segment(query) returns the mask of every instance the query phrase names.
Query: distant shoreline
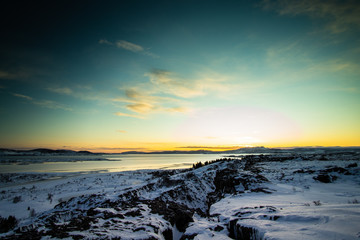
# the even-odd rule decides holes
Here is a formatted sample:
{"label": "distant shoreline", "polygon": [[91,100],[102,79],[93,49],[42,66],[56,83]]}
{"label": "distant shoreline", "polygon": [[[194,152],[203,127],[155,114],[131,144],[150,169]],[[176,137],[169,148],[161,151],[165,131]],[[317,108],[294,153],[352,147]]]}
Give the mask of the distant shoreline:
{"label": "distant shoreline", "polygon": [[282,153],[305,152],[314,152],[318,153],[322,151],[324,152],[342,152],[346,151],[351,152],[360,150],[360,146],[353,146],[349,147],[304,147],[282,148],[251,147],[239,148],[240,149],[222,151],[202,150],[178,151],[179,150],[165,151],[154,151],[150,152],[136,151],[129,151],[117,153],[96,153],[88,151],[78,151],[62,149],[55,150],[51,149],[42,148],[38,149],[26,150],[18,150],[14,149],[0,148],[0,158],[3,156],[74,156],[115,155],[138,154],[232,154],[269,153]]}

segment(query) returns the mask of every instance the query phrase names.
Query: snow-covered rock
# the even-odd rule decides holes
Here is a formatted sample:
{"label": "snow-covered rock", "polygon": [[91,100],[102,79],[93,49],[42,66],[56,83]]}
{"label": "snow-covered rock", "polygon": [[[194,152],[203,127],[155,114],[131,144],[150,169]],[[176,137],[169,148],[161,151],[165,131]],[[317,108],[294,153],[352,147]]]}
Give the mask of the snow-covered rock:
{"label": "snow-covered rock", "polygon": [[[49,239],[56,238],[79,239],[240,239],[357,239],[360,235],[360,211],[359,204],[360,196],[359,155],[321,154],[321,156],[299,154],[246,156],[241,159],[226,159],[194,169],[170,170],[144,170],[114,173],[81,174],[67,173],[27,174],[2,174],[0,180],[0,206],[1,224],[9,223],[8,216],[15,216],[18,222],[5,229],[0,226],[2,239]],[[320,176],[328,176],[331,181],[324,181]]]}

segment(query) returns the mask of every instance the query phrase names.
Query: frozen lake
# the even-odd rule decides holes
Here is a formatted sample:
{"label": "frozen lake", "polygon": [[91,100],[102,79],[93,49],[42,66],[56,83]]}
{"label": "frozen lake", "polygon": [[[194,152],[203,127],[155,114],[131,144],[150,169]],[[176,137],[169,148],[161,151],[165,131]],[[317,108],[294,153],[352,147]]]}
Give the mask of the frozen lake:
{"label": "frozen lake", "polygon": [[[188,168],[192,167],[192,164],[200,161],[203,162],[213,160],[227,156],[223,154],[144,154],[110,155],[84,156],[10,156],[6,156],[7,159],[11,158],[15,161],[20,159],[21,163],[0,163],[0,173],[38,172],[46,172],[50,173],[55,172],[114,172],[135,170],[144,169],[173,169]],[[98,159],[108,159],[106,160],[96,160]]]}

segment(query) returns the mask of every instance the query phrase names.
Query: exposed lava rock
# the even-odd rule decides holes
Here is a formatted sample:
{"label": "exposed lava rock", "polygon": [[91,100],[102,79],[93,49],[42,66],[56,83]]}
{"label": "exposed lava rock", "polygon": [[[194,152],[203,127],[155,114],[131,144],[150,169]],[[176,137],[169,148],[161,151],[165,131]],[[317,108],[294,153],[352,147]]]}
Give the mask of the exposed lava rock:
{"label": "exposed lava rock", "polygon": [[4,233],[9,231],[14,228],[15,228],[18,222],[16,218],[13,216],[9,216],[8,218],[4,218],[0,217],[0,233]]}
{"label": "exposed lava rock", "polygon": [[351,163],[353,164],[349,164],[349,165],[345,167],[347,168],[351,168],[358,167],[358,164],[356,163]]}
{"label": "exposed lava rock", "polygon": [[176,225],[177,229],[182,232],[185,232],[186,228],[187,228],[189,223],[194,221],[192,217],[194,212],[194,210],[188,208],[187,206],[183,205],[173,202],[165,202],[159,199],[154,199],[156,200],[147,200],[143,202],[148,205],[149,205],[150,208],[152,213],[156,213],[163,216],[165,220],[169,221],[172,225]]}
{"label": "exposed lava rock", "polygon": [[[177,173],[169,171],[154,173],[152,181],[144,185],[133,188],[122,189],[115,198],[107,199],[105,195],[101,194],[84,195],[72,198],[57,205],[51,210],[40,214],[34,219],[34,223],[16,230],[20,239],[30,238],[35,239],[45,236],[60,238],[72,237],[78,239],[84,238],[83,232],[90,235],[94,238],[106,238],[107,233],[99,229],[107,229],[107,231],[126,231],[130,233],[136,232],[140,234],[149,233],[162,237],[166,239],[172,239],[172,227],[175,226],[181,232],[185,232],[190,222],[194,222],[192,215],[196,212],[201,216],[205,217],[209,215],[209,210],[212,204],[218,201],[227,194],[233,194],[242,193],[246,190],[267,192],[257,184],[268,181],[265,177],[258,173],[262,170],[254,164],[258,161],[252,159],[246,162],[240,160],[228,161],[219,161],[215,164],[208,165],[201,168],[186,172],[181,172],[177,175],[171,175]],[[158,221],[154,223],[154,214],[162,216]],[[222,231],[223,227],[219,225],[212,231]],[[247,171],[242,171],[247,163]],[[156,195],[154,199],[150,197],[152,193]],[[188,236],[190,240],[196,236]],[[74,236],[73,231],[79,232]]]}
{"label": "exposed lava rock", "polygon": [[223,170],[217,171],[214,180],[214,184],[216,188],[216,190],[214,191],[225,193],[235,193],[236,191],[235,186],[239,185],[241,183],[240,179],[236,179],[235,176],[237,175],[237,171],[232,169],[225,169]]}
{"label": "exposed lava rock", "polygon": [[166,230],[162,232],[162,234],[165,240],[173,240],[173,234],[172,229],[169,228],[167,229]]}
{"label": "exposed lava rock", "polygon": [[335,172],[345,174],[349,174],[349,171],[341,167],[332,167],[321,171],[321,173],[330,173]]}
{"label": "exposed lava rock", "polygon": [[139,209],[131,211],[130,211],[126,213],[125,212],[125,216],[130,217],[134,217],[141,216],[141,213]]}
{"label": "exposed lava rock", "polygon": [[308,174],[312,174],[316,172],[313,170],[309,170],[299,169],[301,170],[297,170],[292,173],[296,174],[294,173],[300,173],[304,174],[304,173]]}
{"label": "exposed lava rock", "polygon": [[256,239],[260,240],[264,238],[261,236],[260,235],[257,229],[250,227],[240,225],[238,219],[233,219],[235,220],[230,221],[228,226],[229,236],[231,238],[238,240],[243,240]]}
{"label": "exposed lava rock", "polygon": [[220,232],[221,231],[225,228],[219,225],[217,225],[214,229],[214,231]]}
{"label": "exposed lava rock", "polygon": [[336,180],[337,178],[338,177],[326,174],[319,174],[318,176],[314,177],[315,180],[325,183],[330,183]]}

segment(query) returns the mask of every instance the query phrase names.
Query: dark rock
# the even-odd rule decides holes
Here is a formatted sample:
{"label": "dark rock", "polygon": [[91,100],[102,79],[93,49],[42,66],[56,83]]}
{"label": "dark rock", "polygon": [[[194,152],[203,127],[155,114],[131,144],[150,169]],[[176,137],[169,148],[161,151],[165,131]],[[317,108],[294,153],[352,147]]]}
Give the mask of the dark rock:
{"label": "dark rock", "polygon": [[336,180],[337,178],[336,176],[332,176],[327,174],[320,174],[317,176],[312,178],[314,179],[321,182],[326,183],[330,183]]}
{"label": "dark rock", "polygon": [[9,231],[15,228],[18,222],[16,218],[13,216],[9,216],[8,218],[4,218],[0,217],[0,233],[4,233]]}
{"label": "dark rock", "polygon": [[119,214],[111,212],[105,211],[106,212],[99,211],[94,208],[89,208],[91,209],[87,210],[86,215],[90,217],[100,217],[104,219],[117,218],[124,219],[125,217],[121,214]]}
{"label": "dark rock", "polygon": [[25,233],[20,233],[17,231],[16,230],[17,234],[8,236],[2,236],[1,239],[4,240],[20,240],[27,239],[36,240],[40,240],[43,236],[43,234],[42,233],[37,231],[34,229],[30,231],[28,231]]}
{"label": "dark rock", "polygon": [[269,180],[265,177],[263,175],[257,174],[255,177],[258,181],[263,182],[268,182]]}
{"label": "dark rock", "polygon": [[169,228],[167,229],[166,230],[162,232],[162,234],[165,240],[173,240],[173,234],[172,229]]}
{"label": "dark rock", "polygon": [[320,171],[323,173],[329,173],[333,172],[342,173],[348,173],[348,170],[345,169],[340,167],[333,167]]}
{"label": "dark rock", "polygon": [[68,228],[72,230],[76,230],[80,231],[87,230],[89,229],[91,225],[90,226],[91,219],[88,217],[86,217],[80,216],[76,218],[72,218],[68,226]]}
{"label": "dark rock", "polygon": [[236,191],[235,186],[239,185],[241,181],[239,179],[235,179],[236,174],[237,176],[237,171],[232,169],[224,169],[216,172],[216,175],[214,179],[214,183],[217,192],[228,193],[235,193]]}
{"label": "dark rock", "polygon": [[229,237],[235,239],[240,240],[259,239],[263,239],[259,234],[258,230],[254,228],[250,227],[242,226],[238,223],[240,221],[237,219],[235,219],[231,221],[230,220],[228,228],[229,232]]}
{"label": "dark rock", "polygon": [[237,225],[237,221],[238,221],[236,218],[235,220],[231,220],[229,223],[228,228],[229,233],[229,237],[233,239],[237,239],[238,234],[239,235],[236,225]]}
{"label": "dark rock", "polygon": [[145,231],[146,229],[144,227],[141,227],[137,228],[133,231],[136,232],[141,231]]}
{"label": "dark rock", "polygon": [[154,199],[156,200],[145,200],[144,202],[149,205],[150,208],[152,213],[156,213],[160,215],[163,215],[165,220],[169,221],[172,225],[176,225],[177,229],[181,232],[185,232],[186,228],[187,228],[189,223],[194,221],[192,217],[194,210],[188,208],[187,206],[183,205],[173,202],[165,202],[159,199]]}
{"label": "dark rock", "polygon": [[186,234],[182,235],[183,236],[179,239],[182,240],[193,240],[197,235],[198,234],[184,235]]}
{"label": "dark rock", "polygon": [[306,173],[311,174],[315,172],[314,170],[309,170],[299,169],[301,170],[297,170],[292,173]]}
{"label": "dark rock", "polygon": [[[80,240],[86,238],[84,236],[80,235],[71,235],[71,237],[75,240]],[[117,240],[114,238],[112,238],[112,240]]]}
{"label": "dark rock", "polygon": [[358,166],[358,164],[356,163],[351,163],[353,164],[349,164],[349,165],[345,167],[348,168],[353,168]]}
{"label": "dark rock", "polygon": [[275,216],[271,216],[270,219],[271,220],[275,221],[280,218],[280,216],[274,215]]}
{"label": "dark rock", "polygon": [[47,234],[45,235],[50,235],[51,237],[58,238],[65,238],[69,237],[69,234],[67,233],[68,229],[68,225],[57,225],[53,223],[51,223],[49,228],[51,229],[45,233]]}
{"label": "dark rock", "polygon": [[140,210],[138,209],[136,210],[130,211],[126,213],[125,212],[125,216],[130,217],[134,217],[141,216],[142,215]]}
{"label": "dark rock", "polygon": [[214,229],[214,231],[220,232],[221,231],[225,228],[219,225],[217,225]]}
{"label": "dark rock", "polygon": [[262,192],[267,194],[271,194],[272,192],[264,188],[255,188],[250,190],[252,191],[250,192]]}

